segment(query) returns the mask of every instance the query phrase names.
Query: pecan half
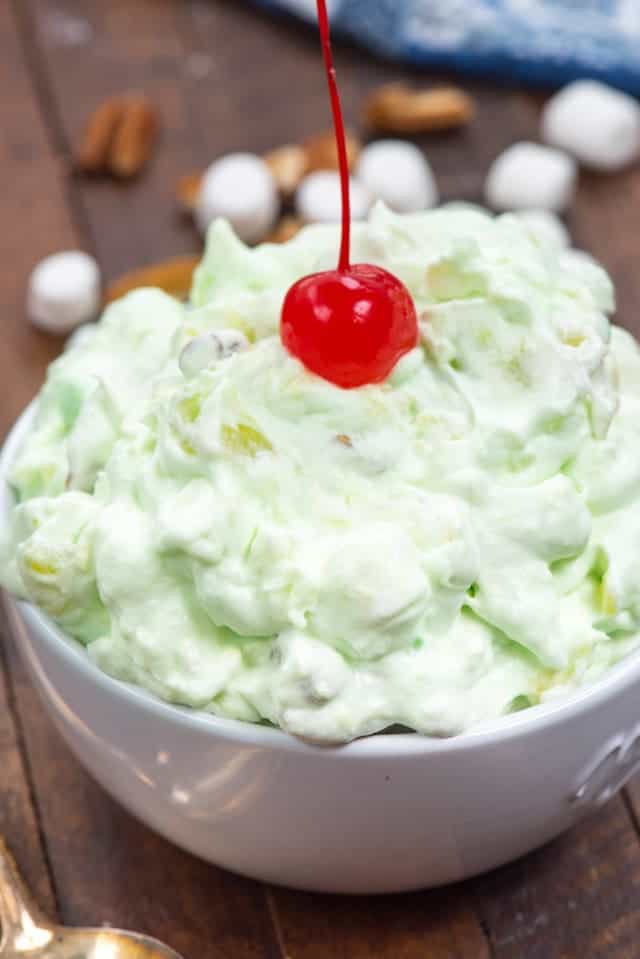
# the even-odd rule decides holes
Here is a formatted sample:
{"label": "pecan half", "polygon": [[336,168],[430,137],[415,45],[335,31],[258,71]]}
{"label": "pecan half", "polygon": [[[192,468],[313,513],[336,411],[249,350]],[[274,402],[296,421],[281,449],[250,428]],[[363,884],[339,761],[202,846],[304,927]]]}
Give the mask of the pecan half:
{"label": "pecan half", "polygon": [[445,87],[419,91],[402,84],[388,84],[375,89],[367,99],[364,106],[364,122],[377,131],[400,134],[414,134],[459,127],[469,122],[474,112],[474,103],[464,91],[454,87]]}
{"label": "pecan half", "polygon": [[180,177],[176,185],[176,194],[181,207],[187,212],[193,212],[196,206],[203,179],[203,172],[200,170],[195,170]]}
{"label": "pecan half", "polygon": [[98,106],[90,117],[75,155],[75,165],[81,171],[87,173],[110,173],[118,177],[127,178],[137,175],[143,168],[150,156],[157,136],[159,125],[157,112],[147,98],[139,94],[130,94],[124,96],[110,97]]}
{"label": "pecan half", "polygon": [[[307,157],[307,172],[313,172],[319,170],[333,170],[339,168],[338,154],[334,131],[330,131],[308,138],[304,145]],[[350,131],[347,131],[347,150],[349,169],[353,170],[357,162],[361,149],[361,143],[357,136]]]}
{"label": "pecan half", "polygon": [[125,100],[120,97],[111,97],[99,105],[89,118],[75,155],[75,165],[80,171],[93,174],[103,172],[107,169],[110,153],[116,130],[121,121],[125,107]]}
{"label": "pecan half", "polygon": [[292,143],[275,149],[265,154],[263,158],[274,178],[281,194],[285,197],[292,197],[309,168],[307,152],[304,147]]}
{"label": "pecan half", "polygon": [[156,140],[159,128],[158,116],[154,107],[147,98],[141,95],[133,95],[126,98],[124,111],[119,123],[117,124],[109,155],[109,169],[114,175],[124,178],[134,177],[142,170],[149,158]]}

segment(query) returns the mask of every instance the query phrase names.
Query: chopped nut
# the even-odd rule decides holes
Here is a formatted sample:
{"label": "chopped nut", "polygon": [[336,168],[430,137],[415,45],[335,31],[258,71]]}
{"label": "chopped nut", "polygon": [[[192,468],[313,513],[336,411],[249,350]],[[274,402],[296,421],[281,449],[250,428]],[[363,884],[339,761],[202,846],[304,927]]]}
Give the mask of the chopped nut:
{"label": "chopped nut", "polygon": [[286,197],[292,196],[308,170],[308,162],[307,151],[299,145],[286,145],[268,152],[263,158],[270,170],[282,195]]}
{"label": "chopped nut", "polygon": [[77,150],[75,158],[75,166],[84,173],[98,173],[106,170],[110,153],[116,130],[122,119],[125,108],[125,100],[120,97],[111,97],[100,104],[90,117]]}
{"label": "chopped nut", "polygon": [[123,178],[136,176],[148,160],[158,131],[158,118],[155,109],[143,95],[135,94],[126,96],[108,98],[98,106],[88,121],[84,134],[76,153],[75,162],[78,169],[86,173],[108,172]]}
{"label": "chopped nut", "polygon": [[109,155],[109,169],[115,176],[129,178],[137,175],[148,161],[157,136],[159,124],[156,110],[146,97],[139,95],[126,98],[124,112],[116,128]]}
{"label": "chopped nut", "polygon": [[413,134],[458,127],[468,123],[474,112],[473,100],[463,91],[454,87],[446,87],[420,91],[414,90],[402,84],[387,84],[373,91],[365,103],[364,112],[364,121],[375,130],[401,134]]}
{"label": "chopped nut", "polygon": [[192,284],[193,274],[201,259],[199,254],[172,258],[144,268],[127,273],[110,284],[106,292],[105,301],[109,303],[125,295],[135,289],[143,287],[156,287],[177,298],[182,299],[186,298],[189,293]]}
{"label": "chopped nut", "polygon": [[267,237],[265,242],[274,243],[285,243],[297,235],[304,225],[301,220],[293,216],[285,216],[279,222],[271,233]]}
{"label": "chopped nut", "polygon": [[196,206],[203,178],[203,171],[196,170],[182,176],[178,181],[176,187],[176,194],[182,208],[187,212],[193,212]]}
{"label": "chopped nut", "polygon": [[[307,173],[319,170],[335,170],[339,169],[338,153],[334,131],[330,131],[310,138],[304,144],[307,157]],[[354,169],[359,157],[361,146],[359,139],[351,132],[347,130],[347,153],[350,172]]]}
{"label": "chopped nut", "polygon": [[352,448],[353,444],[351,438],[346,434],[340,434],[336,436],[336,440],[341,444],[346,447]]}

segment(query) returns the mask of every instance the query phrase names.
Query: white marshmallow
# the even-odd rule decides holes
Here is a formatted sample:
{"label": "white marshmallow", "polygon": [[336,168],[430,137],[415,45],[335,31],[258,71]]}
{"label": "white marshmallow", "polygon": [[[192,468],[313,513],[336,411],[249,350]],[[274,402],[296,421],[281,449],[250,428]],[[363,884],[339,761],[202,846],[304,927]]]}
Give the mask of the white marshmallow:
{"label": "white marshmallow", "polygon": [[39,328],[54,333],[67,333],[94,317],[98,311],[101,299],[101,281],[99,267],[94,258],[81,251],[64,251],[44,258],[34,269],[29,280],[27,298],[27,312],[32,323]]}
{"label": "white marshmallow", "polygon": [[[338,171],[316,171],[305,177],[298,188],[295,199],[297,213],[306,223],[338,222],[341,218],[341,200],[340,179]],[[356,178],[350,177],[350,188],[351,214],[352,221],[366,218],[372,202],[372,198],[365,186]]]}
{"label": "white marshmallow", "polygon": [[576,164],[572,158],[559,150],[525,141],[512,145],[497,158],[490,169],[485,184],[485,194],[488,204],[498,210],[513,210],[540,209],[561,213],[568,207],[574,195],[577,175]]}
{"label": "white marshmallow", "polygon": [[356,172],[359,179],[374,197],[383,201],[390,209],[400,213],[411,213],[435,206],[438,201],[438,191],[432,171],[422,151],[414,144],[408,141],[388,139],[374,142],[365,147],[360,156]]}
{"label": "white marshmallow", "polygon": [[517,214],[518,218],[523,222],[538,244],[548,250],[554,249],[558,250],[567,248],[571,246],[571,238],[568,229],[558,216],[546,210],[526,210]]}
{"label": "white marshmallow", "polygon": [[246,153],[235,153],[223,157],[212,164],[204,175],[198,197],[195,213],[198,226],[204,234],[212,221],[219,217],[227,219],[240,239],[247,243],[256,243],[263,239],[272,227],[279,212],[279,201],[278,190],[274,178],[266,164],[260,157]]}
{"label": "white marshmallow", "polygon": [[547,143],[565,150],[572,154],[585,166],[598,171],[617,171],[634,162],[640,155],[640,106],[633,98],[602,83],[589,80],[581,80],[570,84],[551,98],[544,109],[541,122],[542,136]]}
{"label": "white marshmallow", "polygon": [[189,341],[182,349],[178,360],[181,371],[186,378],[192,378],[206,368],[214,364],[219,360],[227,358],[235,353],[248,349],[249,344],[247,339],[241,331],[234,329],[224,329],[202,334]]}

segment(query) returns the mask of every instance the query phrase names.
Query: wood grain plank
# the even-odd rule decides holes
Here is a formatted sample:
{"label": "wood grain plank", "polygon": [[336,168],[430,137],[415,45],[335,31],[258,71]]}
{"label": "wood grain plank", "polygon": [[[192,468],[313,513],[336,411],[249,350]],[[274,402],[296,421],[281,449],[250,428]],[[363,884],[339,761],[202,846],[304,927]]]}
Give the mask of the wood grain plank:
{"label": "wood grain plank", "polygon": [[45,852],[41,842],[36,808],[33,803],[25,765],[21,751],[19,734],[16,724],[11,692],[8,683],[6,662],[3,650],[4,625],[0,608],[0,766],[2,773],[0,780],[0,833],[4,836],[14,855],[29,886],[42,906],[50,915],[55,916],[55,899]]}
{"label": "wood grain plank", "polygon": [[346,897],[313,895],[274,889],[272,894],[286,956],[292,959],[326,959],[333,956],[342,959],[468,959],[489,959],[491,954],[488,943],[475,914],[472,897],[463,885],[429,892],[382,897]]}
{"label": "wood grain plank", "polygon": [[107,96],[131,90],[145,91],[160,112],[162,129],[159,144],[144,175],[129,182],[74,176],[74,187],[98,258],[108,280],[128,270],[177,254],[199,250],[202,244],[190,220],[178,213],[173,191],[178,176],[195,165],[197,135],[184,94],[185,78],[190,63],[179,29],[181,5],[168,0],[147,0],[143,3],[132,3],[127,0],[112,0],[108,3],[65,0],[64,17],[76,27],[69,35],[58,27],[60,11],[47,0],[24,0],[22,11],[34,61],[41,72],[40,86],[48,98],[52,122],[62,150],[68,160],[93,109]]}
{"label": "wood grain plank", "polygon": [[618,308],[616,321],[631,330],[636,336],[640,336],[640,274],[638,270],[638,256],[640,252],[640,244],[638,240],[638,223],[640,219],[640,171],[637,167],[617,175],[599,175],[582,173],[577,200],[572,218],[572,225],[576,243],[586,249],[600,261],[610,273],[616,288]]}
{"label": "wood grain plank", "polygon": [[624,796],[637,834],[640,838],[640,774],[636,774],[625,787]]}
{"label": "wood grain plank", "polygon": [[0,356],[0,438],[4,435],[18,413],[38,389],[46,366],[60,349],[60,340],[37,332],[28,324],[25,314],[25,291],[29,272],[40,258],[61,248],[77,245],[77,236],[65,202],[65,170],[49,149],[46,131],[34,100],[32,84],[21,59],[15,23],[10,5],[4,2],[0,7],[0,166],[3,172],[2,207],[2,228],[0,232],[0,322],[2,326],[2,348]]}
{"label": "wood grain plank", "polygon": [[[0,438],[4,435],[17,414],[39,387],[45,367],[60,348],[60,341],[38,333],[27,323],[24,307],[24,293],[30,268],[43,256],[61,247],[76,244],[76,234],[65,203],[64,171],[50,151],[46,131],[35,102],[31,80],[24,68],[20,53],[15,20],[9,4],[0,4],[0,167],[5,178],[2,199],[3,228],[0,232],[0,322],[2,326],[2,349],[0,353]],[[54,916],[55,898],[45,850],[42,845],[37,810],[34,804],[9,682],[5,653],[6,630],[0,617],[0,817],[0,828],[41,905]]]}
{"label": "wood grain plank", "polygon": [[544,849],[522,860],[475,881],[472,885],[480,911],[489,931],[493,959],[636,959],[640,932],[640,848],[624,803],[618,797],[599,813]]}

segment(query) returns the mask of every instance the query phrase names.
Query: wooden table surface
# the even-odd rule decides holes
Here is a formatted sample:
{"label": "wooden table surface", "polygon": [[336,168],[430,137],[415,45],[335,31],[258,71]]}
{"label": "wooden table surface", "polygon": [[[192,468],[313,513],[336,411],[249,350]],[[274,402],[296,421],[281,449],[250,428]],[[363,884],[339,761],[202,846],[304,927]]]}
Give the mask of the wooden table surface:
{"label": "wooden table surface", "polygon": [[[234,0],[0,0],[0,430],[2,434],[38,387],[46,365],[62,344],[30,329],[24,318],[25,282],[37,259],[62,247],[80,246],[96,253],[107,278],[163,257],[199,249],[195,231],[176,211],[172,191],[176,177],[230,149],[261,150],[317,132],[328,125],[327,103],[316,38],[292,23],[271,21]],[[452,888],[373,900],[309,895],[265,887],[213,868],[171,847],[119,809],[80,769],[45,716],[9,641],[0,644],[0,826],[43,904],[64,922],[96,924],[103,921],[156,934],[191,959],[327,959],[583,959],[640,957],[640,784],[633,784],[599,814],[544,850],[490,875]],[[106,95],[133,88],[145,89],[162,110],[164,136],[150,171],[133,185],[81,180],[71,173],[69,155],[89,111]],[[576,241],[602,259],[617,282],[621,322],[640,332],[640,281],[635,264],[640,208],[640,171],[610,178],[583,177],[570,225]],[[537,100],[521,92],[474,83],[479,106],[477,120],[467,132],[430,138],[427,146],[445,198],[479,199],[487,166],[499,150],[517,138],[536,136]],[[356,50],[341,47],[336,58],[347,112],[353,118],[364,91],[381,81],[406,76],[403,68],[378,62]]]}

